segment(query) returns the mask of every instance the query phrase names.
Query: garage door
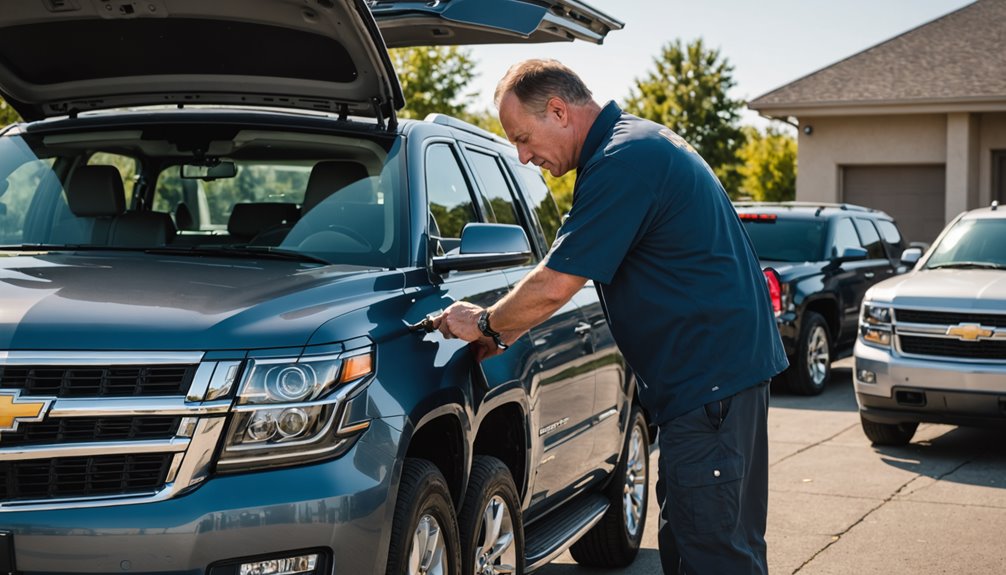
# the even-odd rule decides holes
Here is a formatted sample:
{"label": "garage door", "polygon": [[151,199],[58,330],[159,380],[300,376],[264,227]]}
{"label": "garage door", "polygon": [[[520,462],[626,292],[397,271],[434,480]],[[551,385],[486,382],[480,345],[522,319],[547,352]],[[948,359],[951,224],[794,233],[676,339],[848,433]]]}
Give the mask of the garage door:
{"label": "garage door", "polygon": [[894,217],[907,241],[932,242],[945,225],[945,165],[940,165],[909,166],[843,166],[842,173],[843,201],[882,210]]}

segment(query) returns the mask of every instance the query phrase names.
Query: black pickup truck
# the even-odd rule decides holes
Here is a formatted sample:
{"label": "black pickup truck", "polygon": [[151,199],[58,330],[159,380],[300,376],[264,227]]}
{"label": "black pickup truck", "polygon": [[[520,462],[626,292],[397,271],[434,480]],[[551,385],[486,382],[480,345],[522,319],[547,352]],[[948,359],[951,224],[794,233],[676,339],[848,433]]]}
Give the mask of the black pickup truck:
{"label": "black pickup truck", "polygon": [[874,284],[907,270],[900,260],[905,243],[895,221],[884,212],[854,205],[798,202],[761,203],[735,203],[735,207],[752,241],[764,269],[775,271],[766,273],[776,312],[777,321],[791,367],[778,377],[790,392],[805,395],[816,395],[823,391],[830,377],[830,364],[833,359],[850,355],[856,339],[859,308],[866,290]]}

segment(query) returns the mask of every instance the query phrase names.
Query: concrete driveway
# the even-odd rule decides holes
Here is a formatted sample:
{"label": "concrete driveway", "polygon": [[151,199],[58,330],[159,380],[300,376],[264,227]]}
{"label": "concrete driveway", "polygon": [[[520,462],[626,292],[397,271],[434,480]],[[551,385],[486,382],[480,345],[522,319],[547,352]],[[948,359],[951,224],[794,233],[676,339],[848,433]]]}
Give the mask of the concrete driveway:
{"label": "concrete driveway", "polygon": [[[940,425],[921,425],[912,444],[904,448],[872,447],[861,431],[851,381],[852,358],[834,363],[832,382],[823,395],[810,398],[773,393],[770,411],[770,509],[767,533],[770,571],[775,574],[827,575],[902,574],[1006,574],[1006,433],[995,430],[966,429]],[[632,567],[603,573],[641,575],[661,573],[656,542],[656,505],[650,505],[643,548]],[[541,575],[581,575],[602,573],[578,567],[568,553],[537,572]],[[656,452],[651,457],[651,468],[655,470]]]}

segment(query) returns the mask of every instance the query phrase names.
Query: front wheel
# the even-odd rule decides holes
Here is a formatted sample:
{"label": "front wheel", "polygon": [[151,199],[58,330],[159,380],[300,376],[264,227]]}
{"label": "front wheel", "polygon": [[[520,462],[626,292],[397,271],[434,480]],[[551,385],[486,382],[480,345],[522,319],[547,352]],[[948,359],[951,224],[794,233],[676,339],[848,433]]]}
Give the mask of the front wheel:
{"label": "front wheel", "polygon": [[489,456],[475,456],[473,463],[467,491],[459,518],[459,527],[462,534],[462,573],[466,575],[487,575],[506,574],[523,575],[525,552],[520,501],[510,471],[499,459]]}
{"label": "front wheel", "polygon": [[624,567],[632,563],[638,552],[643,535],[649,492],[649,435],[646,421],[640,409],[634,407],[630,416],[630,425],[622,452],[622,457],[616,469],[615,475],[607,493],[611,503],[609,509],[598,523],[570,548],[571,555],[580,565],[607,568]]}
{"label": "front wheel", "polygon": [[784,374],[790,392],[801,395],[817,395],[823,392],[831,374],[831,340],[828,324],[822,316],[814,312],[807,312],[804,316],[800,331],[796,355],[790,359],[792,364]]}
{"label": "front wheel", "polygon": [[438,468],[429,461],[409,458],[405,462],[399,487],[398,500],[394,516],[388,560],[387,575],[453,575],[459,573],[460,561],[460,545],[454,509],[446,482]]}
{"label": "front wheel", "polygon": [[918,426],[918,422],[910,422],[894,424],[887,424],[870,421],[861,415],[861,425],[865,434],[874,445],[895,446],[903,446],[908,444],[914,436]]}

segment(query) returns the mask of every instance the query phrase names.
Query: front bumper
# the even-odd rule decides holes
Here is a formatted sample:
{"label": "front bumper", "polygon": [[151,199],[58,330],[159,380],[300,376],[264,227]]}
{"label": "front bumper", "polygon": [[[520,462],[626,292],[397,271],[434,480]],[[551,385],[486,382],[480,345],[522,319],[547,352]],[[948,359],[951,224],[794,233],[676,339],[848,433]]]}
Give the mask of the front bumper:
{"label": "front bumper", "polygon": [[373,420],[371,426],[348,452],[334,460],[304,466],[213,477],[191,493],[155,503],[93,508],[26,511],[11,510],[0,513],[0,529],[11,532],[18,573],[25,575],[48,574],[103,574],[144,573],[200,575],[210,573],[209,566],[237,559],[315,549],[331,555],[334,574],[384,572],[399,468],[392,448],[398,432],[380,420]]}
{"label": "front bumper", "polygon": [[[888,350],[872,347],[857,341],[854,352],[855,364],[853,379],[860,412],[866,419],[880,423],[923,422],[945,423],[957,425],[1006,426],[1006,365],[904,357]],[[862,370],[874,372],[876,383],[866,383],[859,377]]]}

